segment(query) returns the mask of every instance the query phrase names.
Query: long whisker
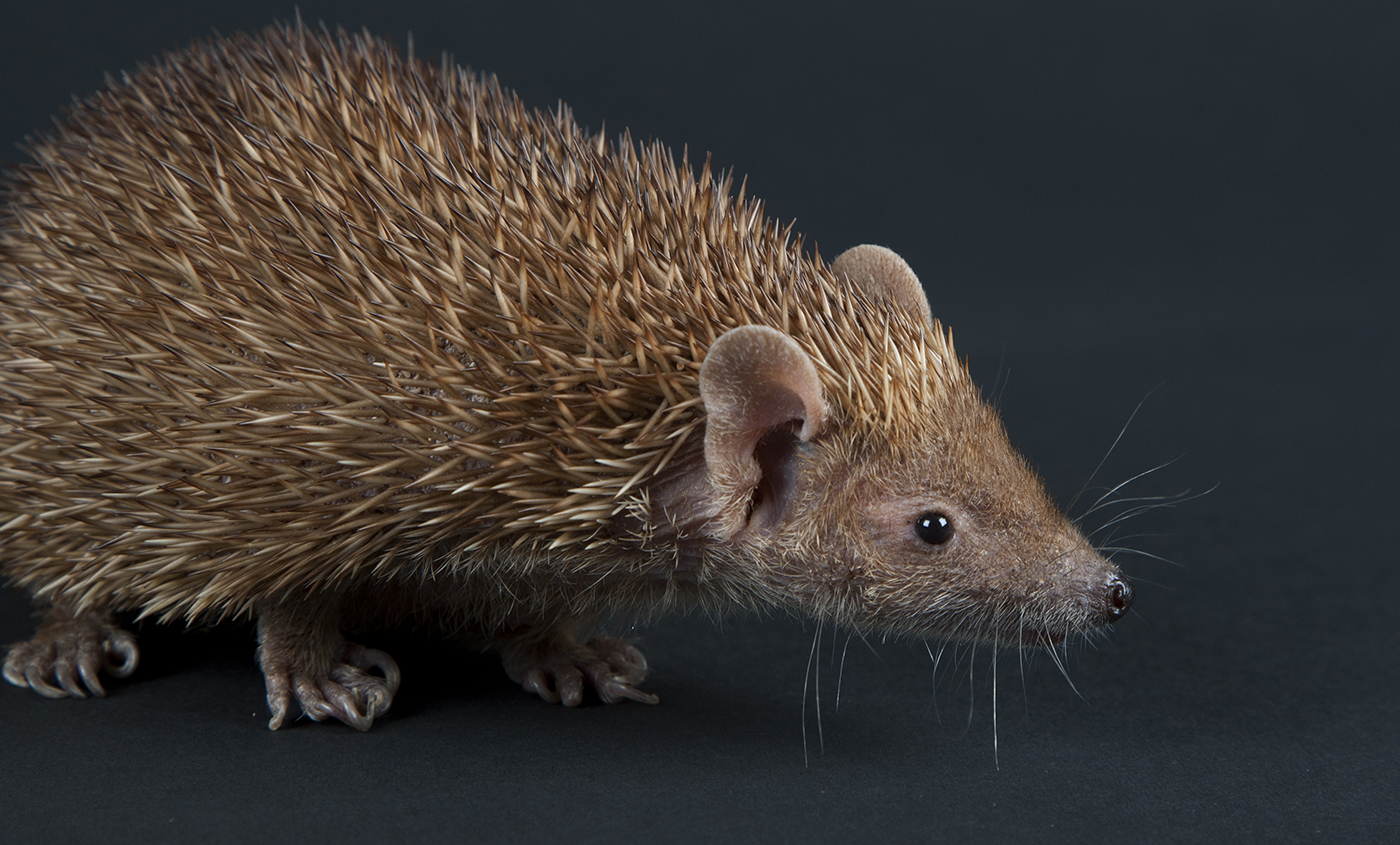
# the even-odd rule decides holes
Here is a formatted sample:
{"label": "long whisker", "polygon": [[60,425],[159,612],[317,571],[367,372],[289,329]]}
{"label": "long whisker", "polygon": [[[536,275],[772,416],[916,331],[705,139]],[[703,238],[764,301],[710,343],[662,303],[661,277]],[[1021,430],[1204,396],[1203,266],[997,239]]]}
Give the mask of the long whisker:
{"label": "long whisker", "polygon": [[933,666],[932,674],[933,676],[933,703],[936,721],[941,725],[941,716],[939,713],[936,684],[938,667],[945,649],[947,645],[946,641],[940,643],[940,648],[935,656],[925,639],[926,650],[928,650]]}
{"label": "long whisker", "polygon": [[1141,506],[1129,509],[1115,516],[1110,520],[1087,534],[1090,539],[1096,534],[1108,528],[1157,509],[1174,507],[1177,501],[1170,501]]}
{"label": "long whisker", "polygon": [[819,624],[817,630],[814,634],[812,649],[807,662],[806,671],[804,675],[804,680],[801,710],[801,721],[804,755],[804,767],[809,766],[809,758],[805,717],[806,701],[806,695],[811,674],[812,664],[816,655],[817,635],[821,629]]}
{"label": "long whisker", "polygon": [[862,631],[857,630],[855,633],[866,646],[869,651],[879,660],[883,663],[883,658],[873,647]]}
{"label": "long whisker", "polygon": [[1102,459],[1086,480],[1080,491],[1075,495],[1066,508],[1066,512],[1071,511],[1078,500],[1083,494],[1111,455],[1126,432],[1131,423],[1146,401],[1163,383],[1159,384],[1150,390],[1137,405]]}
{"label": "long whisker", "polygon": [[1084,514],[1084,517],[1096,511],[1121,505],[1142,502],[1176,501],[1179,496],[1187,495],[1191,491],[1187,490],[1180,493],[1172,494],[1147,496],[1125,497],[1110,500]]}
{"label": "long whisker", "polygon": [[[1003,370],[1005,359],[1005,345],[1003,345],[1000,354],[997,371],[998,375],[992,390],[990,404],[995,408],[998,404],[1001,392],[1009,381],[1009,376],[1010,372],[1009,368]],[[1003,372],[1005,373],[1005,381],[1003,378]]]}
{"label": "long whisker", "polygon": [[992,669],[992,697],[993,711],[992,716],[994,739],[994,764],[999,772],[999,739],[997,719],[998,666],[999,644],[998,638],[994,638]]}
{"label": "long whisker", "polygon": [[1080,693],[1068,674],[1065,666],[1060,656],[1056,647],[1052,645],[1047,650],[1055,664],[1071,688],[1079,698],[1087,703],[1087,699]]}
{"label": "long whisker", "polygon": [[1115,525],[1151,511],[1163,508],[1172,508],[1184,503],[1201,497],[1213,491],[1215,487],[1196,495],[1189,495],[1189,490],[1171,497],[1164,497],[1163,501],[1154,502],[1130,508],[1119,514],[1092,531],[1088,532],[1086,536],[1091,538],[1095,535]]}
{"label": "long whisker", "polygon": [[1181,498],[1190,494],[1189,489],[1180,493],[1154,496],[1127,497],[1111,500],[1095,510],[1100,510],[1105,508],[1123,505],[1138,505],[1135,503],[1154,503],[1177,504],[1188,499]]}
{"label": "long whisker", "polygon": [[1115,524],[1158,508],[1173,507],[1206,496],[1220,487],[1219,483],[1199,493],[1194,494],[1188,489],[1172,496],[1156,497],[1162,500],[1153,503],[1132,508],[1117,515],[1112,519],[1090,532],[1088,536],[1092,536]]}
{"label": "long whisker", "polygon": [[1184,565],[1168,558],[1129,547],[1113,546],[1100,546],[1096,548],[1100,553],[1104,552],[1117,553],[1124,553],[1136,555],[1153,559],[1175,566],[1181,567]]}
{"label": "long whisker", "polygon": [[824,625],[819,622],[817,626],[816,638],[814,643],[813,660],[816,666],[814,685],[814,691],[815,709],[817,720],[820,753],[824,756],[824,743],[823,726],[821,710],[820,685],[820,664],[819,655],[821,635]]}
{"label": "long whisker", "polygon": [[847,651],[852,636],[849,632],[842,649],[840,666],[838,670],[838,682],[834,714],[839,712],[839,706],[841,697],[842,681]]}
{"label": "long whisker", "polygon": [[1109,489],[1101,496],[1082,514],[1073,520],[1076,523],[1102,507],[1112,506],[1113,502],[1105,504],[1105,500],[1115,493],[1133,482],[1153,473],[1168,467],[1180,460],[1183,456],[1179,455],[1131,477]]}
{"label": "long whisker", "polygon": [[1115,532],[1111,532],[1109,536],[1104,539],[1104,543],[1120,543],[1131,540],[1150,538],[1160,538],[1170,536],[1170,534],[1162,532],[1141,532],[1133,534],[1119,536]]}
{"label": "long whisker", "polygon": [[[1023,699],[1026,715],[1029,716],[1029,712],[1028,693],[1025,678],[1025,659],[1026,649],[1024,643],[1024,633],[1020,633],[1019,637],[1021,641],[1018,645],[1018,661],[1023,693]],[[1021,609],[1021,618],[1018,632],[1024,632],[1026,611],[1026,607]]]}

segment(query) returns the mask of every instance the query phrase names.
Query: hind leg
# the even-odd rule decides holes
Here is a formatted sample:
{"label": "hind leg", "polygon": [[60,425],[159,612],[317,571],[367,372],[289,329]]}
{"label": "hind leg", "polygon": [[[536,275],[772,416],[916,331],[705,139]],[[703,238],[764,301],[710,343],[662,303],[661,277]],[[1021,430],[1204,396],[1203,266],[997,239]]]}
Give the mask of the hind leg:
{"label": "hind leg", "polygon": [[130,676],[137,666],[139,654],[133,635],[113,625],[108,614],[96,611],[74,613],[58,605],[48,608],[34,638],[11,646],[3,666],[3,677],[12,684],[30,689],[48,698],[104,696],[105,691],[98,677],[102,671],[119,678]]}
{"label": "hind leg", "polygon": [[[276,730],[284,723],[293,696],[308,717],[318,722],[330,717],[365,732],[375,719],[386,713],[399,686],[400,672],[394,660],[386,653],[346,641],[340,632],[338,605],[333,599],[316,599],[260,605],[258,609],[259,662],[264,673],[271,718],[268,728]],[[368,674],[376,668],[384,677]]]}

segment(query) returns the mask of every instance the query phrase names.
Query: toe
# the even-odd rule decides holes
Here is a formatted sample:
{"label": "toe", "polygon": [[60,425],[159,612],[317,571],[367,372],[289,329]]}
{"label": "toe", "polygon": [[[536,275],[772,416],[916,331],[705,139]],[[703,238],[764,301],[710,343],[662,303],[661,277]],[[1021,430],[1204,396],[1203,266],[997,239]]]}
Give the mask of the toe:
{"label": "toe", "polygon": [[533,692],[549,703],[554,704],[560,703],[560,697],[554,690],[549,687],[548,678],[543,668],[536,667],[529,670],[522,685],[529,691]]}
{"label": "toe", "polygon": [[271,718],[268,724],[269,729],[276,730],[281,727],[287,714],[290,702],[290,684],[286,675],[274,672],[268,672],[265,676],[265,682],[267,694],[267,700],[271,714]]}
{"label": "toe", "polygon": [[565,666],[555,672],[555,681],[561,703],[567,707],[578,707],[583,703],[584,674],[572,666]]}
{"label": "toe", "polygon": [[138,652],[132,635],[113,626],[103,613],[95,611],[75,615],[51,608],[32,640],[11,648],[2,673],[10,683],[31,688],[41,695],[51,698],[101,696],[107,694],[98,676],[105,670],[118,677],[127,677],[136,669]]}
{"label": "toe", "polygon": [[101,683],[99,677],[102,666],[101,662],[97,654],[90,652],[86,652],[78,659],[78,670],[85,686],[95,697],[106,697],[105,689]]}
{"label": "toe", "polygon": [[609,665],[611,673],[615,673],[622,683],[630,685],[639,684],[645,680],[648,674],[648,664],[642,652],[626,640],[609,636],[598,636],[589,641],[588,645]]}
{"label": "toe", "polygon": [[[103,648],[107,658],[105,666],[106,670],[115,677],[122,678],[130,676],[136,669],[139,659],[139,654],[134,637],[130,633],[119,630],[113,630],[104,641]],[[112,658],[116,658],[121,662],[114,662]]]}
{"label": "toe", "polygon": [[38,666],[32,663],[25,668],[25,679],[29,687],[41,695],[54,699],[67,697],[67,693],[62,689],[53,686],[44,679]]}
{"label": "toe", "polygon": [[68,696],[79,699],[85,699],[88,695],[79,682],[78,673],[76,668],[67,656],[60,656],[53,665],[53,675],[57,683]]}
{"label": "toe", "polygon": [[326,681],[320,685],[325,699],[329,705],[329,714],[359,731],[367,731],[372,725],[373,720],[371,716],[361,711],[356,695],[348,689],[335,681]]}
{"label": "toe", "polygon": [[31,648],[27,642],[12,647],[4,663],[2,672],[5,680],[18,687],[29,687],[25,674],[25,666],[30,662],[29,655]]}
{"label": "toe", "polygon": [[611,674],[601,673],[591,678],[593,684],[601,700],[608,704],[616,704],[626,700],[649,704],[656,704],[660,702],[657,696],[645,693],[631,686],[625,677]]}
{"label": "toe", "polygon": [[371,678],[368,682],[353,689],[359,709],[369,722],[381,717],[387,712],[392,701],[392,697],[386,688],[379,680]]}
{"label": "toe", "polygon": [[345,663],[365,671],[377,669],[384,675],[384,684],[390,695],[396,694],[400,685],[401,675],[399,668],[391,656],[382,651],[365,647],[361,645],[352,643],[347,646],[344,657]]}
{"label": "toe", "polygon": [[292,681],[293,690],[305,715],[314,721],[322,721],[329,717],[335,717],[336,713],[332,705],[327,702],[317,684],[304,677],[295,676]]}
{"label": "toe", "polygon": [[[329,683],[342,692],[335,693],[333,700],[345,709],[349,718],[343,720],[360,730],[367,730],[374,720],[387,712],[392,702],[392,693],[383,680],[366,674],[356,667],[344,664],[331,671]],[[322,684],[328,698],[332,698],[332,693]]]}
{"label": "toe", "polygon": [[619,683],[607,685],[605,688],[607,695],[604,700],[610,704],[620,703],[623,699],[645,704],[654,705],[659,703],[659,696],[643,692],[629,685]]}

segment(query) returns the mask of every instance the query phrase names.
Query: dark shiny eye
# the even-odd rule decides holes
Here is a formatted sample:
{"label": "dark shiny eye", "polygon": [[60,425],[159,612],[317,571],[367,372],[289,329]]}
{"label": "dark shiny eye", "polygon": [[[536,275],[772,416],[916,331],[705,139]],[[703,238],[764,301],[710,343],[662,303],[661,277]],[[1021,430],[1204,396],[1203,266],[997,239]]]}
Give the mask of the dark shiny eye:
{"label": "dark shiny eye", "polygon": [[920,539],[931,545],[940,545],[945,543],[953,537],[954,529],[951,521],[944,513],[930,512],[917,517],[915,524],[916,532]]}

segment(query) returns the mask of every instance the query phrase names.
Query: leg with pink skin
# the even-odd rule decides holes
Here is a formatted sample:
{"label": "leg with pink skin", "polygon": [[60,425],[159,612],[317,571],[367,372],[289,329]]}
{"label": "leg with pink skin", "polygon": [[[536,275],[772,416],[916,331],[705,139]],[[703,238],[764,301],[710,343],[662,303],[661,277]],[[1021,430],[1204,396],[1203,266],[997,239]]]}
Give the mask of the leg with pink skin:
{"label": "leg with pink skin", "polygon": [[[264,673],[271,718],[269,728],[276,730],[284,724],[293,696],[306,716],[318,722],[331,717],[362,731],[370,729],[374,720],[386,714],[400,683],[400,672],[394,660],[386,653],[346,641],[339,628],[339,603],[336,599],[319,598],[307,600],[260,604],[257,609],[259,646],[258,659]],[[376,668],[383,677],[368,673]]]}
{"label": "leg with pink skin", "polygon": [[115,626],[108,613],[100,611],[75,612],[58,603],[47,610],[33,639],[11,646],[3,666],[3,678],[16,686],[27,687],[48,698],[106,696],[98,675],[104,672],[114,677],[125,678],[132,674],[137,666],[139,655],[134,636]]}
{"label": "leg with pink skin", "polygon": [[565,623],[528,629],[508,639],[499,646],[506,672],[512,680],[549,702],[576,708],[582,703],[585,685],[592,687],[602,701],[613,704],[626,700],[655,704],[659,699],[636,688],[648,675],[647,662],[641,652],[626,640],[605,635],[596,636],[583,643],[577,642],[576,623]]}

